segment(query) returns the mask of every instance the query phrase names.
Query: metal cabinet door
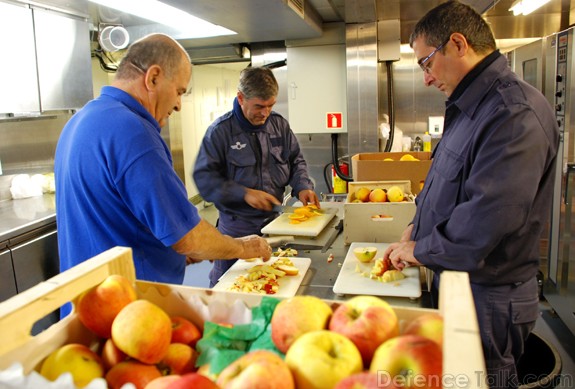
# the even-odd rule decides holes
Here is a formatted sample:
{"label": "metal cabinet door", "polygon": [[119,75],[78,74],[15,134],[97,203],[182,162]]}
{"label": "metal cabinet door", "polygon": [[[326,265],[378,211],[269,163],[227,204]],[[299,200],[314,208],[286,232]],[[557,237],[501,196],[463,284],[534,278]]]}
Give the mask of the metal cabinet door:
{"label": "metal cabinet door", "polygon": [[5,300],[17,294],[16,284],[14,274],[14,270],[12,264],[12,260],[11,253],[9,249],[0,250],[0,275],[1,279],[0,286],[0,302]]}
{"label": "metal cabinet door", "polygon": [[[59,270],[59,262],[57,238],[57,234],[56,230],[49,231],[34,237],[34,232],[27,234],[31,239],[22,242],[11,247],[17,289],[19,293],[58,274]],[[33,327],[32,333],[36,334],[42,331],[59,320],[59,310],[57,310],[38,321]]]}

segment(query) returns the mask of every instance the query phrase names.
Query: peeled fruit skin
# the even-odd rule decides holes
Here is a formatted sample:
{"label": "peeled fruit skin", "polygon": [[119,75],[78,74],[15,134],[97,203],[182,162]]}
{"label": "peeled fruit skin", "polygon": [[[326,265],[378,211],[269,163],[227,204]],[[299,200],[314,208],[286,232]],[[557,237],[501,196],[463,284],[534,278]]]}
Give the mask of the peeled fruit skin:
{"label": "peeled fruit skin", "polygon": [[155,364],[161,361],[166,355],[171,341],[172,331],[172,323],[170,317],[158,306],[146,300],[136,300],[122,309],[114,321],[112,327],[112,338],[116,346],[125,353],[141,362],[148,364]]}
{"label": "peeled fruit skin", "polygon": [[379,188],[376,188],[371,191],[369,195],[369,201],[372,202],[385,202],[387,197],[386,193],[383,189]]}
{"label": "peeled fruit skin", "polygon": [[436,313],[427,313],[417,317],[408,324],[402,334],[410,334],[423,336],[434,341],[442,347],[443,343],[443,320],[442,316]]}
{"label": "peeled fruit skin", "polygon": [[401,381],[402,386],[407,389],[424,388],[442,388],[442,351],[438,344],[431,340],[417,335],[401,335],[388,340],[378,347],[373,357],[369,371],[373,373],[380,374],[382,379],[386,381],[391,380],[395,382]]}
{"label": "peeled fruit skin", "polygon": [[391,187],[387,189],[387,199],[391,202],[400,202],[404,200],[404,195],[403,191],[400,187],[396,186],[391,186]]}
{"label": "peeled fruit skin", "polygon": [[81,294],[75,304],[78,317],[82,324],[97,335],[103,338],[109,338],[111,335],[111,329],[113,321],[118,313],[128,304],[137,299],[137,293],[130,281],[126,278],[120,275],[110,275],[99,284]]}
{"label": "peeled fruit skin", "polygon": [[89,384],[93,379],[103,377],[104,375],[104,367],[100,357],[86,346],[78,343],[72,343],[61,346],[51,353],[43,362],[39,373],[48,380],[53,381],[57,379],[63,373],[68,372],[72,375],[74,383],[77,387],[83,387]]}
{"label": "peeled fruit skin", "polygon": [[150,365],[135,361],[124,361],[116,365],[109,370],[105,377],[110,389],[120,389],[125,383],[131,383],[138,389],[144,389],[148,383],[149,383],[153,380],[162,376],[160,372],[155,365]]}
{"label": "peeled fruit skin", "polygon": [[369,200],[369,196],[371,192],[371,190],[365,187],[360,187],[355,193],[355,197],[362,202],[368,202]]}
{"label": "peeled fruit skin", "polygon": [[266,350],[255,350],[243,355],[222,370],[217,379],[216,384],[222,388],[239,389],[295,389],[294,380],[291,372],[286,362],[274,352]]}
{"label": "peeled fruit skin", "polygon": [[336,332],[324,330],[305,333],[294,342],[286,354],[285,360],[291,371],[298,389],[331,389],[341,380],[353,374],[361,372],[363,368],[361,356],[355,345],[346,337]]}
{"label": "peeled fruit skin", "polygon": [[360,262],[365,263],[369,263],[375,256],[377,252],[377,248],[375,247],[356,247],[358,248],[354,248],[353,252],[355,256]]}
{"label": "peeled fruit skin", "polygon": [[377,348],[385,341],[399,335],[399,320],[393,308],[384,300],[374,296],[360,295],[341,303],[335,310],[329,324],[329,330],[339,333],[345,336],[353,342],[361,354],[364,366],[368,367]]}
{"label": "peeled fruit skin", "polygon": [[271,328],[271,338],[276,347],[283,353],[286,353],[293,342],[304,333],[317,330],[325,329],[332,314],[332,309],[326,302],[314,296],[297,295],[293,297],[282,301],[276,306],[270,322]]}

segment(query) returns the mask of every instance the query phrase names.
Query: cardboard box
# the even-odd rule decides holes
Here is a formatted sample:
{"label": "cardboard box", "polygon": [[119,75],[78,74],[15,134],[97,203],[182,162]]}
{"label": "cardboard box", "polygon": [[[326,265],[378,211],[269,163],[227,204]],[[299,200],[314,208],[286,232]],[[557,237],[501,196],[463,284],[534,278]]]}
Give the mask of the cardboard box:
{"label": "cardboard box", "polygon": [[[367,181],[349,182],[349,191],[348,196],[344,205],[344,228],[343,232],[345,245],[354,242],[367,242],[390,243],[398,241],[402,233],[415,216],[416,207],[413,200],[401,202],[388,202],[374,203],[370,202],[362,203],[354,203],[355,197],[355,193],[359,188],[364,187],[371,189],[379,188],[386,189],[392,186],[396,185],[401,187],[405,193],[411,194],[411,182],[407,180],[401,181]],[[383,217],[375,218],[376,215],[383,215],[388,217]]]}
{"label": "cardboard box", "polygon": [[[425,179],[431,165],[431,152],[383,152],[381,153],[362,153],[354,155],[351,160],[353,177],[354,181],[373,181],[396,180],[410,180],[412,189],[414,194],[419,194],[421,184]],[[399,161],[404,154],[411,154],[420,161]],[[394,161],[383,161],[387,158],[392,158]]]}
{"label": "cardboard box", "polygon": [[[0,330],[4,338],[0,345],[0,369],[6,369],[16,362],[23,364],[24,374],[29,374],[50,352],[67,343],[78,342],[88,345],[96,338],[78,321],[77,315],[73,313],[36,336],[31,336],[30,331],[34,322],[63,304],[73,299],[83,291],[101,282],[110,274],[121,274],[134,281],[139,297],[153,302],[163,308],[169,315],[184,315],[202,327],[202,314],[199,307],[215,306],[238,310],[238,304],[248,307],[258,306],[263,296],[226,292],[218,292],[208,289],[148,282],[136,280],[131,249],[123,247],[115,247],[10,299],[0,303]],[[445,271],[441,277],[439,313],[444,317],[443,383],[445,388],[453,387],[456,379],[460,384],[464,378],[468,383],[467,388],[487,388],[485,381],[485,368],[476,315],[467,273]],[[400,320],[400,329],[416,317],[434,310],[423,308],[392,306]],[[342,301],[326,301],[335,308]]]}

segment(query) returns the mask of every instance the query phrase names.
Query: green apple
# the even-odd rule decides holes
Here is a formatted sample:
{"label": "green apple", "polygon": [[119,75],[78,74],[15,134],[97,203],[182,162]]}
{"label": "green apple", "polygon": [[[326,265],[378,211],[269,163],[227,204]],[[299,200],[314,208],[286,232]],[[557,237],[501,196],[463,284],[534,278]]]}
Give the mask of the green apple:
{"label": "green apple", "polygon": [[338,333],[326,330],[319,330],[306,333],[300,336],[291,346],[285,356],[285,360],[293,375],[298,389],[333,389],[339,381],[351,375],[362,371],[363,365],[361,355],[356,346],[346,337]]}
{"label": "green apple", "polygon": [[353,253],[358,260],[363,263],[368,263],[375,257],[377,252],[377,248],[375,247],[356,247],[358,248],[354,248]]}
{"label": "green apple", "polygon": [[377,374],[385,382],[391,381],[395,383],[399,383],[406,389],[426,388],[433,389],[442,387],[442,351],[438,344],[431,340],[417,335],[400,335],[389,340],[380,345],[373,356],[369,371]]}
{"label": "green apple", "polygon": [[74,383],[77,387],[83,387],[89,384],[93,379],[103,377],[104,375],[104,367],[100,357],[85,345],[76,343],[71,343],[62,346],[53,351],[43,362],[40,370],[40,374],[50,381],[54,381],[62,374],[67,372],[72,375]]}
{"label": "green apple", "polygon": [[343,302],[336,308],[330,321],[329,325],[329,329],[345,336],[353,342],[361,353],[364,365],[368,367],[376,350],[382,343],[391,338],[399,335],[399,320],[393,308],[384,300],[375,296],[366,296],[360,295]]}
{"label": "green apple", "polygon": [[286,353],[293,342],[303,334],[308,332],[327,328],[332,312],[331,307],[324,301],[314,296],[309,296],[297,295],[293,297],[282,301],[276,306],[270,322],[271,328],[271,338],[276,347],[283,353]]}

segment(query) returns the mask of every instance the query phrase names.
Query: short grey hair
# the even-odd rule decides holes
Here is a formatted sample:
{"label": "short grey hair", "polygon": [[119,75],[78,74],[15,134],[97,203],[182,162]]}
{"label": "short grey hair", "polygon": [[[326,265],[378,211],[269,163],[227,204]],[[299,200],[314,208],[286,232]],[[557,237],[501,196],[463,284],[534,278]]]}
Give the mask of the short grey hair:
{"label": "short grey hair", "polygon": [[241,71],[239,80],[238,91],[244,95],[246,99],[259,98],[263,100],[267,100],[278,95],[279,86],[273,73],[269,68],[261,67],[247,67]]}

